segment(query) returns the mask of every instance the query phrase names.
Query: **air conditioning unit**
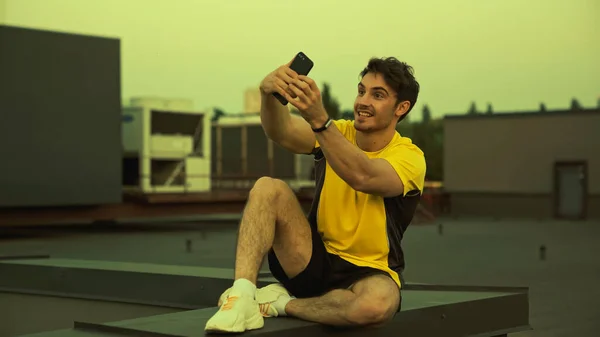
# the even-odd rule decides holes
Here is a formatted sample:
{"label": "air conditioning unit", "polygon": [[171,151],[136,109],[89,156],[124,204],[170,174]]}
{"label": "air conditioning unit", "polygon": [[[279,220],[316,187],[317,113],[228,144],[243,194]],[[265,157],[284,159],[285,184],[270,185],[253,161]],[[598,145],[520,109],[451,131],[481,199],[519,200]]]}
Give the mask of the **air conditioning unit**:
{"label": "air conditioning unit", "polygon": [[124,187],[128,190],[139,191],[145,193],[174,193],[207,192],[211,190],[211,131],[210,120],[212,116],[212,111],[193,111],[185,101],[163,102],[157,99],[132,99],[133,106],[123,107],[122,124],[123,154],[123,175]]}

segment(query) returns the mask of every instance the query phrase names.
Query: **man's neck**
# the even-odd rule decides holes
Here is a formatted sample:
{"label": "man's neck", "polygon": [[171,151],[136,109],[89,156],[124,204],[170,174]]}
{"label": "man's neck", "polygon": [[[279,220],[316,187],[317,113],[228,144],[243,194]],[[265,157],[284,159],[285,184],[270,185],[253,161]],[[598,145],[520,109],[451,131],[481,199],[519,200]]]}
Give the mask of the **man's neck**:
{"label": "man's neck", "polygon": [[374,152],[378,151],[382,149],[390,143],[396,132],[396,129],[385,129],[375,132],[362,132],[357,130],[356,137],[357,146],[362,150],[368,152]]}

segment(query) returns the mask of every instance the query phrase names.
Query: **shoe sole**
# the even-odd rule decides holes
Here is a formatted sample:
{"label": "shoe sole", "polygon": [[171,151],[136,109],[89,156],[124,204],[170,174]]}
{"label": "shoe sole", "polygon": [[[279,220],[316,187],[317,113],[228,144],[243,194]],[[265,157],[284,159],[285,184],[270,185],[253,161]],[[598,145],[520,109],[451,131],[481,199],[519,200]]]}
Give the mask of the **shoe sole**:
{"label": "shoe sole", "polygon": [[208,325],[204,328],[206,333],[215,334],[241,333],[245,331],[260,329],[264,327],[264,319],[262,314],[258,313],[258,314],[244,321],[238,321],[231,327],[226,328],[220,327],[216,325]]}

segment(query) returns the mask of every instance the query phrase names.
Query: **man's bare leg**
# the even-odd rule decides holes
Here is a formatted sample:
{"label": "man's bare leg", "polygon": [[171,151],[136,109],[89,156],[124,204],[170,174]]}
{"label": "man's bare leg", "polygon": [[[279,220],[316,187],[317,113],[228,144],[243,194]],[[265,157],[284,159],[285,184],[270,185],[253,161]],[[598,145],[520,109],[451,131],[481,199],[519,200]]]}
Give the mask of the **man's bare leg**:
{"label": "man's bare leg", "polygon": [[400,292],[397,285],[391,278],[384,275],[373,275],[359,281],[349,290],[343,289],[332,290],[321,297],[301,299],[294,299],[289,302],[285,309],[288,315],[302,319],[323,324],[343,327],[380,325],[392,318],[396,312],[400,301]]}
{"label": "man's bare leg", "polygon": [[256,284],[258,272],[266,254],[273,248],[286,274],[291,278],[304,270],[310,260],[312,250],[311,231],[305,215],[293,191],[283,181],[269,178],[260,178],[251,191],[241,220],[238,237],[235,267],[235,280],[244,279]]}
{"label": "man's bare leg", "polygon": [[[263,326],[263,318],[255,298],[258,271],[267,252],[272,246],[281,265],[288,277],[292,277],[304,270],[310,260],[312,251],[311,231],[307,220],[292,190],[282,181],[269,178],[261,178],[255,184],[250,193],[240,225],[236,252],[235,275],[235,280],[227,298],[221,305],[219,311],[207,322],[206,330],[216,332],[240,332],[250,329],[257,329]],[[284,299],[283,308],[289,299]]]}

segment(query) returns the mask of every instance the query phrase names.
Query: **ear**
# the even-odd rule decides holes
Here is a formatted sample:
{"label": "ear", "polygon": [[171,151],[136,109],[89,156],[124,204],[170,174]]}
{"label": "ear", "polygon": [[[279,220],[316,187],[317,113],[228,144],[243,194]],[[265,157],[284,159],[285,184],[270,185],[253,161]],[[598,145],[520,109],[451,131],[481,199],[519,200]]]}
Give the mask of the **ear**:
{"label": "ear", "polygon": [[395,114],[396,117],[399,118],[408,112],[409,109],[411,104],[409,101],[403,101],[398,103],[394,114]]}

